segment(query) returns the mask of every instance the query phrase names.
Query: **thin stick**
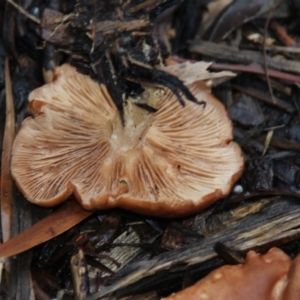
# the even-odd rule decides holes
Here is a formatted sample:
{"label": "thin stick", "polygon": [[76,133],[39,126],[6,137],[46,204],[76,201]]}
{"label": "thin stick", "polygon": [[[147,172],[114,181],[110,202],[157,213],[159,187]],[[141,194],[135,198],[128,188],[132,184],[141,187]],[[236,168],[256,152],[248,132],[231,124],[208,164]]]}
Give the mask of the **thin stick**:
{"label": "thin stick", "polygon": [[28,18],[34,22],[38,24],[42,23],[41,22],[41,20],[34,16],[30,14],[22,7],[16,3],[12,0],[7,0],[7,2],[11,4],[13,6],[18,10],[19,10],[19,12],[23,14]]}
{"label": "thin stick", "polygon": [[157,0],[146,0],[146,1],[133,7],[128,11],[131,13],[135,13],[139,11],[140,10],[147,8],[147,7],[153,5],[153,4],[157,4],[161,1]]}
{"label": "thin stick", "polygon": [[297,46],[277,46],[273,45],[271,46],[266,46],[266,49],[272,51],[283,52],[294,53],[299,54],[300,52],[300,48]]}
{"label": "thin stick", "polygon": [[267,83],[271,98],[274,104],[276,104],[276,100],[274,96],[273,91],[271,84],[269,73],[266,56],[266,42],[267,30],[269,26],[270,21],[273,14],[279,5],[280,4],[280,0],[273,8],[270,12],[268,17],[264,28],[263,43],[263,50],[264,64],[265,72]]}

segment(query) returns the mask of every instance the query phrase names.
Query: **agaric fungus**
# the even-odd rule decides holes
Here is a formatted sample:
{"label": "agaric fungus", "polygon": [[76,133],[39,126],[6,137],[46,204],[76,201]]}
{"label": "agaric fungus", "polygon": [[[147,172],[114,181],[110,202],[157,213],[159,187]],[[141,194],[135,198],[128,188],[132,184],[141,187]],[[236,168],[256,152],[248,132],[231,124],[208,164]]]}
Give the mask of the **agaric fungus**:
{"label": "agaric fungus", "polygon": [[290,267],[294,269],[291,259],[283,252],[277,248],[272,248],[264,255],[260,255],[252,251],[248,252],[245,265],[225,266],[221,267],[212,272],[207,276],[194,285],[164,299],[165,300],[216,300],[214,299],[223,300],[290,300],[299,299],[299,281],[294,280],[294,285],[297,285],[297,288],[287,296],[287,292],[289,292],[290,283],[287,275],[289,271]]}
{"label": "agaric fungus", "polygon": [[300,278],[300,253],[299,253],[292,263],[291,265],[285,281],[284,288],[282,292],[282,296],[281,296],[280,300],[296,300],[300,299],[300,284],[299,286]]}
{"label": "agaric fungus", "polygon": [[[197,84],[190,85],[189,89],[198,100],[206,101],[206,107],[187,101],[183,108],[173,93],[162,88],[145,87],[145,92],[137,99],[128,98],[124,105],[124,124],[104,85],[100,85],[87,76],[80,74],[72,67],[66,64],[56,69],[54,81],[33,91],[29,98],[29,111],[33,115],[24,121],[14,143],[12,158],[12,174],[20,190],[30,202],[44,206],[50,206],[59,204],[72,194],[85,209],[103,209],[115,207],[122,207],[136,212],[165,217],[184,216],[205,207],[229,193],[232,185],[241,175],[243,168],[243,156],[238,145],[232,141],[232,125],[222,104],[210,95],[204,86]],[[156,109],[156,113],[151,113],[134,103],[142,102]]]}

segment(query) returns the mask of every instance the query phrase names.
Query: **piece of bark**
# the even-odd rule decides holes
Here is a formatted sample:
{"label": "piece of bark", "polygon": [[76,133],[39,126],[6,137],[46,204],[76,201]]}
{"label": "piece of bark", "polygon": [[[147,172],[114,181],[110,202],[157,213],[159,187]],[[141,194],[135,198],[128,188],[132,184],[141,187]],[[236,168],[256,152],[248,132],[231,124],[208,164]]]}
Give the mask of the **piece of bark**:
{"label": "piece of bark", "polygon": [[228,246],[246,252],[251,249],[267,248],[274,245],[278,245],[300,238],[300,218],[299,220],[300,207],[298,203],[286,199],[274,202],[255,213],[238,220],[227,217],[230,222],[224,229],[204,239],[199,243],[191,245],[162,254],[149,261],[142,261],[128,266],[115,275],[118,280],[113,284],[104,288],[99,292],[89,297],[89,300],[98,299],[102,297],[113,295],[120,296],[133,292],[137,292],[145,287],[150,288],[158,284],[164,284],[168,279],[168,273],[173,275],[178,273],[178,278],[184,272],[189,269],[195,268],[205,262],[207,262],[217,256],[214,247],[217,242],[223,242]]}
{"label": "piece of bark", "polygon": [[[10,268],[8,275],[9,275],[10,281],[9,279],[8,289],[6,297],[10,300],[25,299],[33,300],[34,294],[31,277],[30,268],[32,257],[32,251],[28,251],[8,260]],[[12,236],[14,236],[31,226],[31,204],[26,201],[23,197],[19,195],[13,202],[12,205],[13,215],[18,217],[12,219]]]}
{"label": "piece of bark", "polygon": [[[130,226],[127,231],[123,233],[115,239],[111,246],[118,245],[110,248],[110,250],[103,253],[112,258],[109,260],[105,259],[101,259],[101,262],[105,264],[105,266],[114,272],[118,271],[120,269],[125,266],[139,254],[143,251],[142,247],[143,243],[141,236],[134,230],[134,226]],[[155,232],[151,230],[151,232],[147,241],[148,244],[150,244],[160,235]],[[115,261],[110,260],[112,259]],[[118,264],[117,266],[116,261]]]}

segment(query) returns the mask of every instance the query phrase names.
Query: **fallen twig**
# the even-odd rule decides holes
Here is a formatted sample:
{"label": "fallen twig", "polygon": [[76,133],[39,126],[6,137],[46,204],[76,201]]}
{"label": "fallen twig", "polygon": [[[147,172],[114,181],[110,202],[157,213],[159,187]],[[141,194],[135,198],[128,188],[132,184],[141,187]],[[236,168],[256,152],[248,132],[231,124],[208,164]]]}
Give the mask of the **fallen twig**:
{"label": "fallen twig", "polygon": [[254,97],[261,101],[262,101],[268,104],[284,110],[289,113],[293,113],[295,110],[293,106],[277,98],[275,98],[276,102],[274,103],[268,94],[266,94],[262,92],[260,92],[252,88],[246,88],[236,85],[232,85],[233,88],[246,94],[252,97]]}
{"label": "fallen twig", "polygon": [[12,0],[7,0],[8,4],[9,3],[17,9],[20,13],[24,15],[28,18],[34,22],[38,24],[42,23],[41,22],[38,18],[33,15],[29,14],[25,9],[16,3]]}
{"label": "fallen twig", "polygon": [[[250,63],[249,65],[229,64],[225,64],[213,63],[209,68],[209,69],[216,70],[229,70],[235,72],[244,72],[256,74],[260,74],[264,75],[265,74],[263,68],[260,64],[253,62],[255,63]],[[295,75],[282,72],[271,69],[269,69],[269,74],[271,77],[280,79],[286,81],[290,81],[291,83],[300,82],[300,76]]]}
{"label": "fallen twig", "polygon": [[[218,44],[210,42],[198,41],[194,41],[190,46],[189,50],[193,53],[198,53],[204,55],[237,63],[248,64],[255,62],[263,65],[264,61],[264,58],[262,54],[256,51],[243,50],[239,50],[238,48],[226,45]],[[269,68],[281,71],[290,72],[297,74],[300,74],[300,62],[283,58],[267,57],[266,60],[268,68]]]}

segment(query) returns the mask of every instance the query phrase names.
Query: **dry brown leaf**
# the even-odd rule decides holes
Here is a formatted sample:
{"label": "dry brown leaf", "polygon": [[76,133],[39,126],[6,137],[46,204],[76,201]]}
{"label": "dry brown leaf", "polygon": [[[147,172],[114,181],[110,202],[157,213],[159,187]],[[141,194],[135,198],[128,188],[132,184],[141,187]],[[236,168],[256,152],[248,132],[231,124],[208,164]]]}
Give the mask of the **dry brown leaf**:
{"label": "dry brown leaf", "polygon": [[10,75],[9,72],[9,63],[7,58],[5,62],[5,80],[6,102],[6,117],[4,134],[3,141],[3,145],[1,161],[1,193],[0,197],[1,201],[1,222],[3,238],[4,242],[8,240],[11,234],[12,212],[11,201],[13,193],[13,184],[10,171],[11,152],[15,133],[14,129],[15,125],[14,108]]}
{"label": "dry brown leaf", "polygon": [[207,70],[212,63],[210,62],[206,62],[202,61],[194,63],[188,61],[178,64],[171,65],[161,68],[160,69],[177,77],[184,82],[184,84],[188,85],[198,81],[210,80],[223,77],[233,77],[237,75],[232,72],[228,71],[214,72],[210,72]]}
{"label": "dry brown leaf", "polygon": [[218,17],[221,12],[227,7],[232,4],[233,0],[219,0],[217,1],[211,1],[211,2],[207,4],[207,10],[204,12],[202,21],[199,33],[202,36],[215,21]]}
{"label": "dry brown leaf", "polygon": [[84,211],[74,200],[65,204],[60,208],[28,229],[17,235],[6,242],[0,245],[0,258],[4,258],[15,255],[30,249],[59,235],[71,228],[92,214],[92,212]]}
{"label": "dry brown leaf", "polygon": [[271,131],[268,131],[265,141],[264,145],[264,149],[262,155],[263,156],[264,156],[268,149],[272,138],[274,133],[274,130],[269,130]]}

